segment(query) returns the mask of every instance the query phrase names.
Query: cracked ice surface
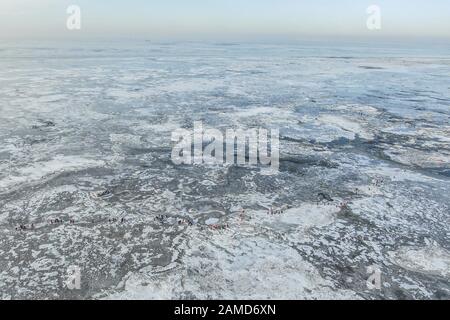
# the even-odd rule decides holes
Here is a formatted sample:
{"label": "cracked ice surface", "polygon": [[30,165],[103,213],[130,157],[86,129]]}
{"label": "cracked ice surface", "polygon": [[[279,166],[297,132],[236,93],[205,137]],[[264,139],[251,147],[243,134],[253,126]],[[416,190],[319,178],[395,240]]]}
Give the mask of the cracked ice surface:
{"label": "cracked ice surface", "polygon": [[[371,52],[354,48],[311,47],[299,45],[225,45],[192,43],[143,43],[92,44],[81,48],[59,44],[32,46],[3,45],[0,55],[0,295],[3,299],[35,298],[56,299],[83,298],[118,299],[145,298],[357,299],[406,298],[449,299],[450,201],[450,103],[448,51],[431,55],[420,51],[390,50]],[[179,127],[191,129],[194,121],[202,120],[206,127],[224,129],[265,127],[280,129],[280,169],[278,175],[262,175],[258,167],[232,166],[177,166],[171,162],[171,132]],[[81,290],[69,290],[64,284],[67,268],[75,265],[81,268]],[[374,265],[381,269],[382,290],[369,290],[366,285],[367,267]],[[268,214],[269,207],[284,209],[282,214]],[[28,225],[28,230],[16,231],[17,225]]]}

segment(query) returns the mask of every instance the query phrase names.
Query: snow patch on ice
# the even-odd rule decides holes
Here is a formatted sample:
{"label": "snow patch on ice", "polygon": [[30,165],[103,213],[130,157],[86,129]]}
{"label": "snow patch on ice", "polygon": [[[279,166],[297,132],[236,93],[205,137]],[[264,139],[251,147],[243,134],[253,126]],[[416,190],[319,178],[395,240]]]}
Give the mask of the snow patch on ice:
{"label": "snow patch on ice", "polygon": [[99,160],[93,160],[72,156],[65,156],[59,155],[48,161],[35,162],[31,165],[16,169],[14,175],[10,175],[0,181],[0,190],[9,188],[16,185],[25,183],[34,182],[44,178],[49,175],[63,172],[74,171],[94,167],[99,167],[104,165],[104,162]]}
{"label": "snow patch on ice", "polygon": [[294,249],[280,244],[273,243],[264,238],[254,237],[243,239],[237,243],[230,240],[230,234],[217,234],[207,241],[200,239],[195,239],[185,254],[183,266],[179,265],[174,269],[160,273],[149,270],[131,275],[125,283],[123,291],[107,295],[106,299],[178,299],[183,298],[210,299],[358,299],[357,295],[350,291],[335,288],[332,282],[321,277],[318,271],[309,263],[303,260]]}
{"label": "snow patch on ice", "polygon": [[399,266],[408,270],[416,272],[436,274],[445,277],[450,276],[450,253],[446,250],[436,245],[429,245],[422,248],[414,248],[404,247],[394,252],[390,252],[389,254],[392,261]]}
{"label": "snow patch on ice", "polygon": [[365,139],[370,140],[374,138],[373,134],[368,131],[362,127],[362,125],[348,118],[339,116],[325,114],[318,117],[318,121],[323,124],[335,126],[343,130],[351,133],[351,139],[355,139],[356,134]]}

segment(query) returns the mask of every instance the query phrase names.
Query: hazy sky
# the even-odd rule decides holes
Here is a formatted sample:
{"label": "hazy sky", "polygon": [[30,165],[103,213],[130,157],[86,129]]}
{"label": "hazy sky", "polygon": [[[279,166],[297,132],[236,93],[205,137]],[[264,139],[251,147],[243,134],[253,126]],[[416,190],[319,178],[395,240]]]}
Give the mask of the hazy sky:
{"label": "hazy sky", "polygon": [[[142,37],[147,39],[160,38],[173,38],[196,39],[200,38],[225,39],[256,37],[262,38],[279,37],[351,36],[366,37],[433,37],[450,39],[450,0],[252,0],[65,0],[0,0],[0,38],[29,38],[104,37]],[[66,27],[67,7],[72,4],[78,5],[81,9],[81,31],[68,31]],[[381,8],[381,31],[369,31],[366,26],[367,15],[366,8],[374,3]]]}

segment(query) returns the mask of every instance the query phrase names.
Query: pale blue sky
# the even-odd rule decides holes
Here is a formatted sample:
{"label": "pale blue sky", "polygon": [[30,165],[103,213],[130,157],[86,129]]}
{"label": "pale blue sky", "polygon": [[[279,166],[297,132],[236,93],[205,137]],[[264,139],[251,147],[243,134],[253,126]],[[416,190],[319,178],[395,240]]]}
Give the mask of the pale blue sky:
{"label": "pale blue sky", "polygon": [[[206,38],[211,39],[256,38],[335,36],[346,37],[432,37],[450,39],[450,0],[69,0],[0,0],[0,38],[47,38],[86,37],[104,38],[123,37],[140,37],[148,39],[167,38],[197,39]],[[82,16],[82,30],[74,32],[66,29],[66,8],[71,4],[80,5]],[[369,31],[366,27],[367,14],[365,9],[372,4],[380,5],[382,15],[382,29],[378,31]]]}

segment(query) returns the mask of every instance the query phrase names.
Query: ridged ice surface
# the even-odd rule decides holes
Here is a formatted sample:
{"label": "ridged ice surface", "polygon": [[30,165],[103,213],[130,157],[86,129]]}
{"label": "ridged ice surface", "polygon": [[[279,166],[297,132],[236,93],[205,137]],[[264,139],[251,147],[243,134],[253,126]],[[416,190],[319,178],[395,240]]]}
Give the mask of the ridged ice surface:
{"label": "ridged ice surface", "polygon": [[[308,45],[258,45],[143,42],[139,43],[39,44],[1,44],[0,49],[0,299],[38,298],[53,299],[76,298],[158,298],[343,299],[413,298],[450,299],[450,50],[372,49],[361,47],[332,47]],[[171,132],[178,128],[192,128],[193,122],[201,120],[205,126],[220,129],[261,127],[280,130],[280,169],[277,175],[262,175],[259,167],[233,166],[174,165],[171,160]],[[81,267],[81,290],[69,290],[64,283],[69,266]],[[381,270],[381,288],[373,290],[366,285],[367,267],[375,265]],[[282,214],[267,214],[270,207],[284,209]],[[27,230],[15,230],[22,224]]]}

